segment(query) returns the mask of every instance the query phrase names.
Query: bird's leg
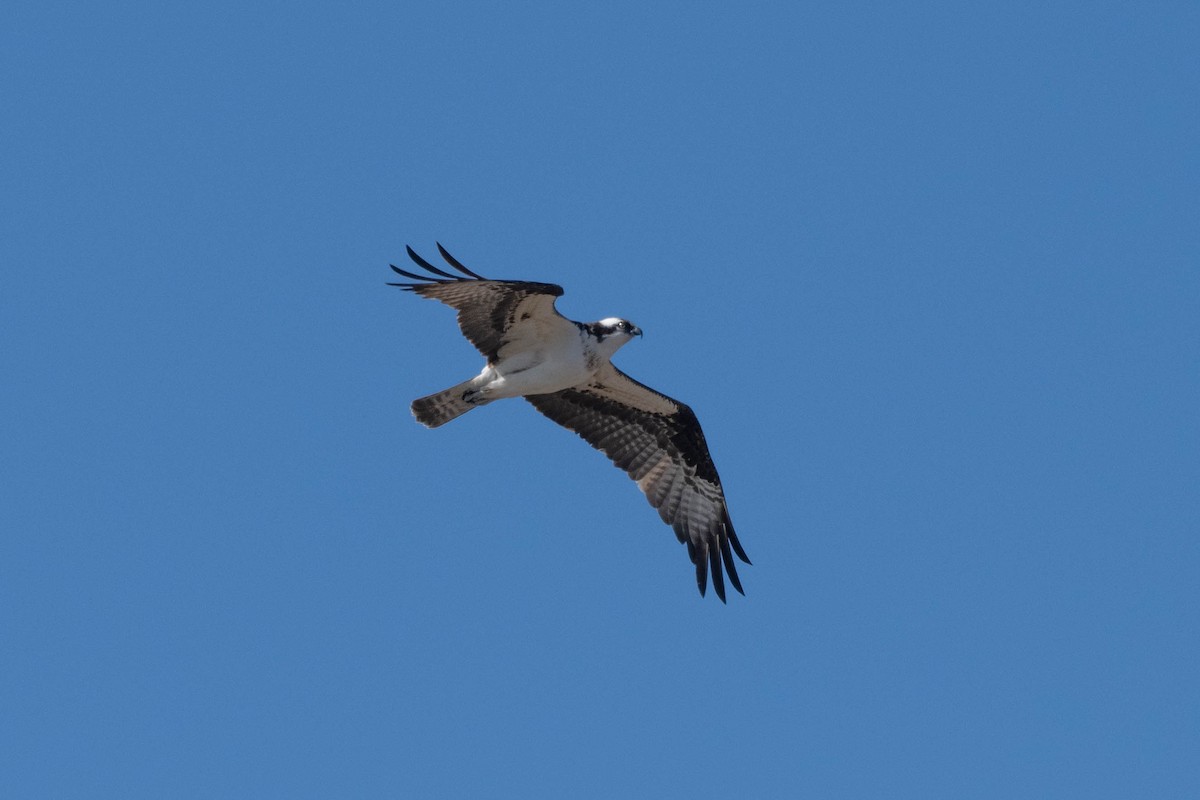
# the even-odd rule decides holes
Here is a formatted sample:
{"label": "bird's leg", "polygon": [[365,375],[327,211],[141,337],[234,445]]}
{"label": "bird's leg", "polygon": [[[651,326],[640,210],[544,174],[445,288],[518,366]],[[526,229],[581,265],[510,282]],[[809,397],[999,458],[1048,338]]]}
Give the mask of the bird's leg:
{"label": "bird's leg", "polygon": [[483,389],[469,389],[463,393],[462,400],[474,406],[486,404],[490,401]]}
{"label": "bird's leg", "polygon": [[487,365],[476,378],[469,382],[469,387],[462,393],[462,400],[473,406],[480,406],[506,395],[497,391],[504,383],[503,378],[497,374],[492,365]]}

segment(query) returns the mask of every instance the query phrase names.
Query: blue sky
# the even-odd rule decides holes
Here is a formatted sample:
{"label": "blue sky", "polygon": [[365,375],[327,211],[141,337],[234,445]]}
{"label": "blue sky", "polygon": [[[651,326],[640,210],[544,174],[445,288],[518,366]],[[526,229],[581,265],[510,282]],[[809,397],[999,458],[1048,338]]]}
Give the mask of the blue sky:
{"label": "blue sky", "polygon": [[[1193,3],[527,4],[17,4],[0,32],[2,317],[0,610],[3,794],[14,797],[1195,797],[1200,790],[1200,589],[1200,105],[1200,14]],[[384,286],[407,244],[432,255],[436,239],[482,274],[562,283],[560,310],[574,319],[627,316],[647,332],[616,358],[624,371],[692,405],[704,424],[746,551],[745,596],[699,598],[685,552],[624,474],[520,401],[497,403],[432,432],[410,419],[408,402],[473,375],[482,363],[444,308]]]}

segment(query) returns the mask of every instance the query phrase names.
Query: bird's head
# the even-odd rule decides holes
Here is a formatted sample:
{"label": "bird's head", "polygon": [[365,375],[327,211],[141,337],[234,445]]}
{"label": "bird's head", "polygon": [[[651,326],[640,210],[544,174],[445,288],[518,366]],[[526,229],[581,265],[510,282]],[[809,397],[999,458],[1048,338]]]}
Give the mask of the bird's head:
{"label": "bird's head", "polygon": [[611,317],[591,324],[589,327],[592,334],[597,340],[599,347],[610,356],[626,343],[636,336],[642,336],[642,330],[627,320]]}

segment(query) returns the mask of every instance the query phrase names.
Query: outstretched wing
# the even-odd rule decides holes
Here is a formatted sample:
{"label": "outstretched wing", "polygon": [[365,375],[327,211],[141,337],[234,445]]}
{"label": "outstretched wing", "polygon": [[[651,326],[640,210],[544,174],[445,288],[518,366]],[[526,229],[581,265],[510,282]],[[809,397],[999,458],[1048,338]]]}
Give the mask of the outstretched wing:
{"label": "outstretched wing", "polygon": [[697,581],[701,595],[705,594],[710,566],[714,588],[720,600],[725,601],[722,562],[735,589],[744,595],[730,550],[746,563],[750,563],[734,532],[719,478],[697,418],[688,406],[657,392],[627,376],[611,364],[603,366],[592,383],[549,394],[525,396],[538,411],[577,434],[603,453],[634,479],[665,522],[671,525],[695,565]]}
{"label": "outstretched wing", "polygon": [[465,337],[493,364],[498,358],[500,349],[511,340],[527,335],[530,328],[542,325],[555,318],[562,319],[554,307],[554,299],[564,293],[562,287],[554,284],[486,279],[466,268],[438,243],[438,250],[449,265],[461,274],[455,274],[437,267],[422,258],[410,247],[406,248],[411,259],[429,273],[422,275],[391,266],[396,273],[417,282],[389,284],[447,304],[458,311],[458,323]]}

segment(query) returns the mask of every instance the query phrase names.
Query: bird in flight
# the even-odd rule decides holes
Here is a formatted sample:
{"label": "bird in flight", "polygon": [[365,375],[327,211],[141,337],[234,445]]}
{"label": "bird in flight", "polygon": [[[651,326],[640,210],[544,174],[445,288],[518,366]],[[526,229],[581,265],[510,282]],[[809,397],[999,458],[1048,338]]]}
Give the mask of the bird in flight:
{"label": "bird in flight", "polygon": [[744,595],[732,554],[750,564],[733,528],[721,483],[697,418],[689,407],[628,377],[610,362],[614,353],[643,332],[628,320],[612,317],[584,324],[561,316],[553,305],[564,289],[556,284],[484,278],[462,265],[438,243],[438,250],[453,272],[433,265],[407,246],[408,256],[427,273],[421,274],[390,266],[410,282],[389,284],[454,307],[462,334],[487,358],[481,374],[448,389],[413,401],[410,409],[419,423],[436,428],[475,408],[502,398],[523,397],[545,416],[579,435],[635,480],[653,507],[687,547],[701,596],[705,595],[709,573],[717,596],[726,601],[722,564],[732,586]]}

